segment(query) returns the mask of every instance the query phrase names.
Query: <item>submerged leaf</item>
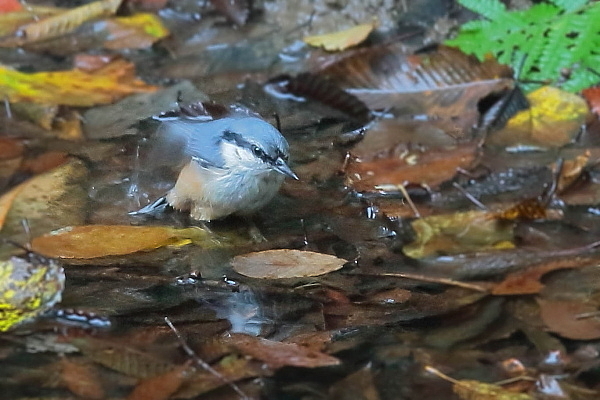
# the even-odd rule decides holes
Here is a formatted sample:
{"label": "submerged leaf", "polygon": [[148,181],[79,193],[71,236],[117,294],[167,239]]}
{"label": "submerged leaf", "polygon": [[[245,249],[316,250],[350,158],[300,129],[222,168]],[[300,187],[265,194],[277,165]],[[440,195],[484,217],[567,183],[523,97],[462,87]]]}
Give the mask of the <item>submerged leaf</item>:
{"label": "submerged leaf", "polygon": [[[591,340],[600,338],[600,320],[596,315],[598,311],[598,304],[589,299],[584,299],[570,300],[564,299],[554,300],[538,298],[537,301],[540,307],[540,315],[550,331],[568,339],[583,340]],[[591,316],[584,316],[587,314],[591,314]]]}
{"label": "submerged leaf", "polygon": [[129,254],[141,251],[147,251],[166,246],[182,246],[197,241],[210,241],[210,234],[199,228],[174,229],[169,227],[151,226],[147,227],[123,225],[88,225],[67,227],[33,239],[31,245],[33,250],[48,257],[59,258],[75,258],[84,259]]}
{"label": "submerged leaf", "polygon": [[471,380],[461,380],[453,385],[453,391],[459,396],[461,400],[534,400],[534,397],[525,393],[517,393],[511,392],[498,385],[492,384]]}
{"label": "submerged leaf", "polygon": [[446,254],[455,254],[492,249],[504,249],[514,247],[513,240],[513,225],[497,220],[491,213],[480,211],[471,211],[467,212],[444,215],[436,215],[412,221],[411,225],[417,235],[414,242],[404,246],[403,251],[407,256],[414,258],[420,258],[441,253]]}
{"label": "submerged leaf", "polygon": [[243,275],[254,278],[267,279],[275,279],[317,276],[340,269],[348,261],[343,259],[330,255],[306,251],[281,249],[279,250],[271,250],[241,255],[235,257],[232,261],[232,266],[235,271]]}
{"label": "submerged leaf", "polygon": [[176,367],[172,370],[157,376],[151,377],[139,382],[127,398],[127,400],[166,400],[170,398],[173,393],[175,393],[194,371],[194,369],[187,364]]}

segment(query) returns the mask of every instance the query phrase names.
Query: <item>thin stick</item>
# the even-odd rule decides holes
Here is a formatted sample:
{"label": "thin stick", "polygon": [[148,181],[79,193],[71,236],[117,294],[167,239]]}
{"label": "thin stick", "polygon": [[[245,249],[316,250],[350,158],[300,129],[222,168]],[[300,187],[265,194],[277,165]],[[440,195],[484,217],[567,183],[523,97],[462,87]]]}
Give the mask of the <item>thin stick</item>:
{"label": "thin stick", "polygon": [[188,345],[183,337],[180,333],[171,322],[168,317],[164,317],[165,322],[175,334],[180,344],[184,350],[199,366],[215,376],[221,381],[233,389],[241,398],[245,400],[249,400],[249,397],[233,382],[228,379],[209,365],[209,364],[200,358]]}
{"label": "thin stick", "polygon": [[453,280],[448,278],[430,277],[423,275],[408,273],[383,273],[381,274],[373,274],[379,276],[385,276],[402,278],[421,281],[435,283],[443,284],[447,285],[460,287],[481,292],[486,293],[490,290],[484,286],[470,283]]}
{"label": "thin stick", "polygon": [[396,185],[406,200],[414,214],[416,218],[421,218],[421,215],[417,208],[413,202],[404,185],[402,184]]}
{"label": "thin stick", "polygon": [[479,208],[483,210],[484,211],[488,211],[488,208],[471,194],[465,190],[462,186],[455,182],[452,183],[453,187],[459,191],[470,201]]}

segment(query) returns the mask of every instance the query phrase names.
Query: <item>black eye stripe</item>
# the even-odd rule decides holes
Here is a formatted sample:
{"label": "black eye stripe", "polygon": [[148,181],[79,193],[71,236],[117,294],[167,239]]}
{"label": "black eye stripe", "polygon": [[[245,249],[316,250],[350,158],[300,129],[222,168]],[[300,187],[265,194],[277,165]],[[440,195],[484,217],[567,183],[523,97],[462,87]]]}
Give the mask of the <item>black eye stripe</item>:
{"label": "black eye stripe", "polygon": [[281,150],[277,150],[277,157],[270,157],[265,151],[255,144],[251,143],[246,140],[239,134],[229,130],[225,130],[222,137],[226,141],[235,143],[236,145],[249,150],[257,157],[266,163],[275,164],[278,158],[282,158],[283,160],[287,160],[287,156],[284,155]]}

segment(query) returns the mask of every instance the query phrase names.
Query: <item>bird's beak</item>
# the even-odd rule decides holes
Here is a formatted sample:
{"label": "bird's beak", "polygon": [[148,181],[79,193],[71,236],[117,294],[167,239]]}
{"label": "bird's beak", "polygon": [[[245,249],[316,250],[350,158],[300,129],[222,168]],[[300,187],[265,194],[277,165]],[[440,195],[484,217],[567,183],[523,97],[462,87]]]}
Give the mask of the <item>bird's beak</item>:
{"label": "bird's beak", "polygon": [[274,169],[279,172],[286,176],[287,176],[296,180],[299,180],[298,176],[294,173],[284,160],[280,157],[279,157],[274,164]]}

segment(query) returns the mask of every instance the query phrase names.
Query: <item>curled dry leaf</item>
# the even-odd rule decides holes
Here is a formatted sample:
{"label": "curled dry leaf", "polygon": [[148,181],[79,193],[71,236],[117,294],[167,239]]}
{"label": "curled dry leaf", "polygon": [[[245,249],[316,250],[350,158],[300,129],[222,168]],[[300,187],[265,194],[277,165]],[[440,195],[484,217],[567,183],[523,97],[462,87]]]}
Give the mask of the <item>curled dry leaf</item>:
{"label": "curled dry leaf", "polygon": [[231,345],[243,354],[262,361],[272,368],[277,369],[287,366],[310,368],[339,365],[341,361],[335,357],[326,354],[319,351],[292,343],[284,343],[242,334],[231,334],[224,338],[226,343]]}
{"label": "curled dry leaf", "polygon": [[343,259],[330,255],[307,251],[283,249],[271,250],[246,254],[234,257],[232,261],[232,266],[234,270],[242,275],[254,278],[267,279],[296,278],[301,277],[316,276],[341,269],[347,261]]}
{"label": "curled dry leaf", "polygon": [[0,47],[15,47],[37,42],[61,36],[74,31],[78,27],[85,22],[94,19],[114,14],[123,0],[100,0],[72,9],[57,14],[28,24],[18,28],[14,35],[6,37],[0,41]]}
{"label": "curled dry leaf", "polygon": [[341,51],[363,42],[378,24],[376,23],[371,23],[367,24],[363,24],[341,31],[322,35],[310,36],[303,38],[304,42],[315,47],[321,47],[328,51]]}
{"label": "curled dry leaf", "polygon": [[147,251],[166,246],[182,246],[197,241],[210,240],[210,235],[204,230],[197,228],[176,229],[168,227],[152,226],[106,225],[88,225],[67,227],[33,239],[31,245],[33,250],[48,257],[59,258],[73,258],[84,259],[129,254],[141,251]]}
{"label": "curled dry leaf", "polygon": [[530,146],[553,147],[560,147],[572,141],[580,131],[582,125],[585,121],[588,113],[588,107],[585,101],[577,95],[562,91],[556,88],[545,86],[527,95],[531,107],[527,110],[521,111],[509,120],[505,128],[491,135],[486,143],[507,147],[523,145]]}
{"label": "curled dry leaf", "polygon": [[[104,22],[104,28],[107,32],[107,37],[102,46],[108,49],[142,49],[150,47],[159,40],[167,36],[169,32],[158,17],[154,14],[140,13],[129,17],[124,17],[109,19]],[[98,26],[98,30],[102,30],[102,26]]]}
{"label": "curled dry leaf", "polygon": [[0,66],[0,96],[7,99],[11,102],[25,101],[50,104],[56,104],[87,107],[99,104],[108,104],[134,93],[144,93],[156,91],[157,87],[146,84],[135,77],[135,70],[133,64],[121,59],[114,61],[91,73],[76,69],[68,71],[24,73],[5,67]]}

